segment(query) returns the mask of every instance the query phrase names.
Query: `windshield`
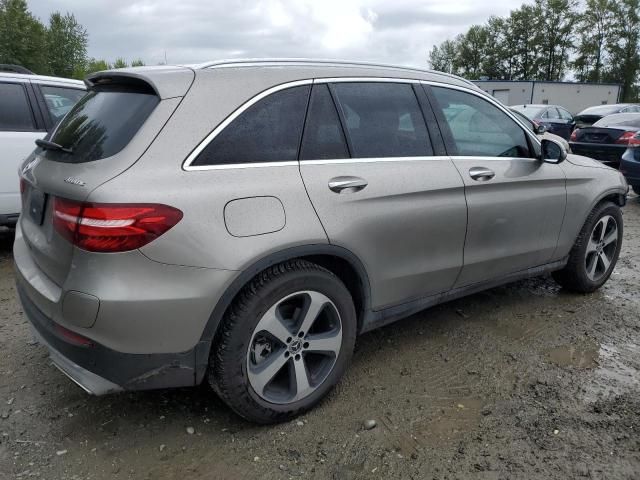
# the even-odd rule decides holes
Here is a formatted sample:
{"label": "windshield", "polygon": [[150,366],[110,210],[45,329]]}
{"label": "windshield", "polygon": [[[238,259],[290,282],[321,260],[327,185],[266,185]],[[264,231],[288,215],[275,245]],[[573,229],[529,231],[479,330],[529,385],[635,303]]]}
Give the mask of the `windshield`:
{"label": "windshield", "polygon": [[640,127],[640,113],[624,113],[622,114],[616,114],[607,116],[599,120],[592,125],[595,127],[606,127],[620,125],[635,127]]}
{"label": "windshield", "polygon": [[516,106],[510,107],[514,110],[524,115],[529,119],[540,118],[541,113],[547,108],[528,105],[530,106],[524,105],[519,105],[521,106]]}
{"label": "windshield", "polygon": [[54,150],[44,150],[41,155],[51,160],[69,163],[82,163],[102,159],[116,154],[127,145],[159,102],[159,98],[151,93],[111,87],[90,91],[74,106],[64,118],[49,140],[71,150],[72,154]]}

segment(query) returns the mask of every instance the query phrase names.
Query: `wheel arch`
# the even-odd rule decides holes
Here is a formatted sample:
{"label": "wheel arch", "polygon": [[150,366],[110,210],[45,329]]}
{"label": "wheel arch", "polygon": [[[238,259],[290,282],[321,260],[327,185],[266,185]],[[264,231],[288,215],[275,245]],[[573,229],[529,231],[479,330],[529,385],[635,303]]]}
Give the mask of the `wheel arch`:
{"label": "wheel arch", "polygon": [[229,286],[218,301],[211,314],[196,348],[196,384],[202,383],[209,361],[210,350],[222,319],[234,300],[246,284],[258,274],[270,266],[287,261],[297,259],[303,259],[319,265],[330,271],[340,278],[353,297],[358,320],[357,331],[361,331],[363,320],[366,314],[370,309],[370,286],[368,274],[361,260],[352,252],[344,247],[328,244],[313,244],[288,248],[268,255],[253,262],[249,267],[245,268]]}

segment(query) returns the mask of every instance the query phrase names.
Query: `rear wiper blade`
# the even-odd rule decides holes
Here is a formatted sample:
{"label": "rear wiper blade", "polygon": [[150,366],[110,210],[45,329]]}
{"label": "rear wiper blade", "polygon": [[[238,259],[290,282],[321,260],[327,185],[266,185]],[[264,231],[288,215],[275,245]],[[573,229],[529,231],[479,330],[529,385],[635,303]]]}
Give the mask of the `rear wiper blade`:
{"label": "rear wiper blade", "polygon": [[70,148],[66,148],[54,142],[42,139],[35,140],[36,145],[44,149],[51,150],[60,151],[71,154],[74,151]]}

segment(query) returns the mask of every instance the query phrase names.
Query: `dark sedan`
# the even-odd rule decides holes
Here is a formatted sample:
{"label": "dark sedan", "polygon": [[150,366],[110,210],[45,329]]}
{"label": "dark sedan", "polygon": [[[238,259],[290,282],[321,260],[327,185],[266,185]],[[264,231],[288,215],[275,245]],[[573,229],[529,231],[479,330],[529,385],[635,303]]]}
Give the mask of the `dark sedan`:
{"label": "dark sedan", "polygon": [[536,124],[545,126],[547,132],[557,135],[567,140],[574,128],[575,124],[573,117],[565,108],[557,105],[531,104],[517,105],[509,107],[524,115]]}
{"label": "dark sedan", "polygon": [[[619,167],[620,171],[625,177],[635,193],[640,195],[640,148],[634,147],[629,147],[624,153]],[[639,145],[640,143],[640,133],[636,135],[636,139]]]}
{"label": "dark sedan", "polygon": [[609,115],[620,113],[640,113],[640,105],[632,104],[620,104],[602,105],[590,107],[577,114],[574,118],[576,124],[576,128],[583,128],[592,125],[599,120]]}
{"label": "dark sedan", "polygon": [[636,136],[640,130],[640,113],[621,113],[607,116],[597,121],[591,126],[583,128],[577,128],[572,134],[569,142],[573,153],[593,158],[613,168],[618,168],[622,157],[626,150],[640,145],[640,139]]}

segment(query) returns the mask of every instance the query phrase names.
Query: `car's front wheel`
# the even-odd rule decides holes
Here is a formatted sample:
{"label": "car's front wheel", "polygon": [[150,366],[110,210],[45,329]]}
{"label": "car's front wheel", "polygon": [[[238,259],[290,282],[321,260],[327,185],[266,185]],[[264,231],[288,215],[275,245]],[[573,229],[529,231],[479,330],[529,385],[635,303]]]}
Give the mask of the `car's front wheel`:
{"label": "car's front wheel", "polygon": [[245,287],[224,319],[211,352],[209,382],[222,399],[235,411],[246,419],[261,423],[272,423],[290,419],[315,405],[341,377],[352,356],[356,334],[356,314],[350,293],[337,276],[322,267],[306,261],[296,260],[274,266],[261,273]]}
{"label": "car's front wheel", "polygon": [[587,219],[570,253],[568,263],[563,269],[553,273],[554,279],[565,288],[572,291],[584,293],[592,292],[601,287],[607,281],[615,266],[622,246],[623,224],[622,213],[618,206],[610,202],[603,202],[595,207]]}

